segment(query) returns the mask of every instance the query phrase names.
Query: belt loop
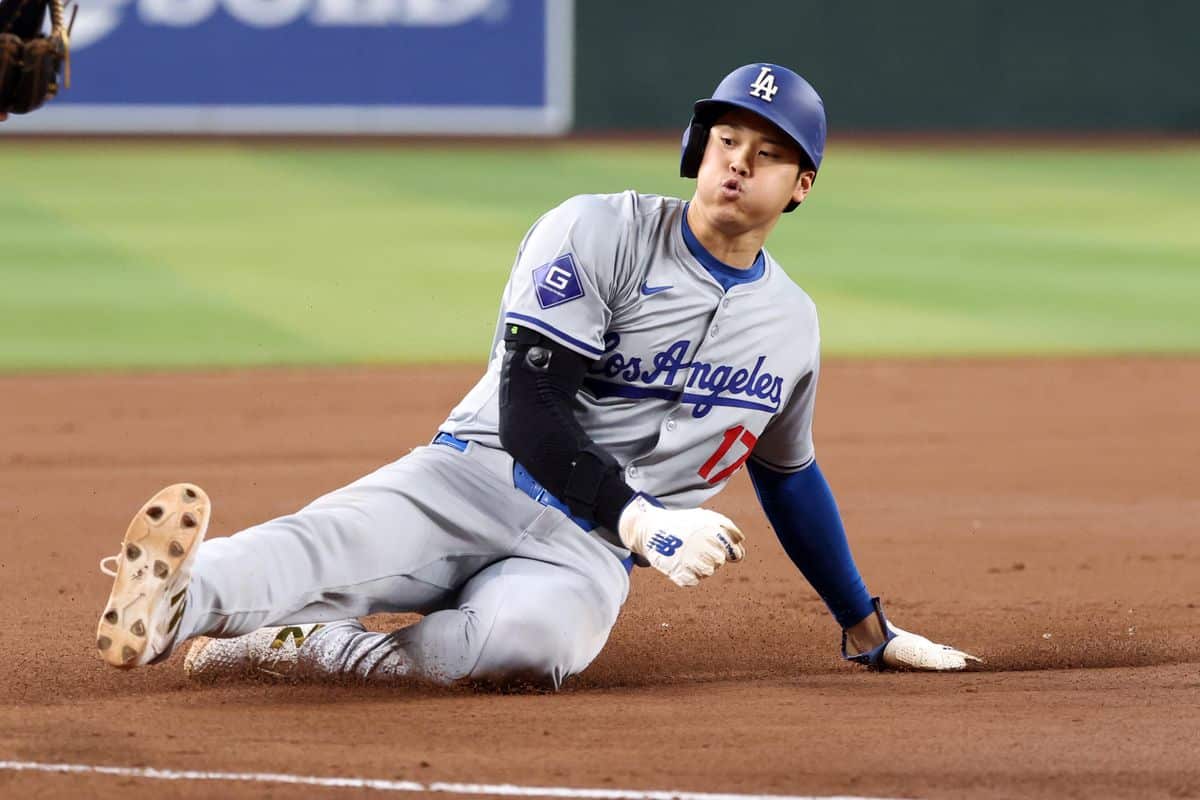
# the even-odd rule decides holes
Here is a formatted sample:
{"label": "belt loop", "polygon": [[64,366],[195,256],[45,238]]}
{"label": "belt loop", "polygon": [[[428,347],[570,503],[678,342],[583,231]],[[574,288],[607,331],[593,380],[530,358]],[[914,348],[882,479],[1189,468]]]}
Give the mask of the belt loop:
{"label": "belt loop", "polygon": [[431,445],[443,445],[451,447],[461,452],[466,452],[469,442],[458,438],[444,431],[439,431],[431,442]]}

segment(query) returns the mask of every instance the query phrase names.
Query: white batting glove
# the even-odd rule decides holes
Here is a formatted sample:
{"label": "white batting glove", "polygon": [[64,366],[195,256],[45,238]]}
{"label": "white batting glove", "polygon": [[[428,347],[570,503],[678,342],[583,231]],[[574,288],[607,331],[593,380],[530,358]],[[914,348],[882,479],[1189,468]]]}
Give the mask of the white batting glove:
{"label": "white batting glove", "polygon": [[[968,662],[982,662],[979,658],[949,646],[935,643],[925,637],[900,629],[885,618],[879,597],[872,597],[874,613],[850,628],[843,630],[842,653],[844,658],[878,669],[892,669],[930,671],[958,671],[966,669]],[[852,655],[849,650],[852,646],[857,652]]]}
{"label": "white batting glove", "polygon": [[882,653],[883,664],[890,668],[926,671],[956,671],[965,670],[969,661],[982,662],[979,658],[950,646],[935,643],[923,636],[903,630],[888,622],[889,627],[894,636],[887,644]]}
{"label": "white batting glove", "polygon": [[744,535],[733,522],[723,515],[706,509],[670,510],[654,505],[645,495],[639,494],[624,508],[619,521],[619,535],[623,544],[681,587],[695,586],[701,579],[710,576],[727,561],[739,561],[746,555],[743,546]]}

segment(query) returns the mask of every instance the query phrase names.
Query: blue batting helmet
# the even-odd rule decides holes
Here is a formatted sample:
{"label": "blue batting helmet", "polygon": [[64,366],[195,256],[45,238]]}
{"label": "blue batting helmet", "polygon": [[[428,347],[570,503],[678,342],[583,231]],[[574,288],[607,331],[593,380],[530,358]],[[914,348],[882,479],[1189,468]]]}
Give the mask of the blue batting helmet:
{"label": "blue batting helmet", "polygon": [[[755,113],[776,125],[789,136],[811,163],[813,169],[818,171],[823,156],[826,134],[826,121],[823,103],[815,89],[800,75],[784,67],[767,63],[754,63],[737,68],[722,80],[710,98],[695,102],[692,120],[682,139],[680,170],[681,177],[693,178],[697,176],[711,127],[721,114],[733,107],[742,108]],[[785,210],[790,212],[798,205],[792,202]]]}

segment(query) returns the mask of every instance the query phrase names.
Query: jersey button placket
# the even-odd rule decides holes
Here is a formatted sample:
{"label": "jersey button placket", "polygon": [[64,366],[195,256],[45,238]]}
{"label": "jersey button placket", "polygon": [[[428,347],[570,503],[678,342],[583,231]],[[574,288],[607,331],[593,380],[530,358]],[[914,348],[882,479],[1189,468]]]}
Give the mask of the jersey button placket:
{"label": "jersey button placket", "polygon": [[636,478],[639,472],[637,466],[631,465],[626,469],[627,473],[630,478]]}
{"label": "jersey button placket", "polygon": [[709,338],[715,338],[719,335],[720,327],[716,318],[723,314],[727,314],[730,304],[730,298],[726,296],[721,299],[717,312],[714,316],[714,320],[709,329]]}

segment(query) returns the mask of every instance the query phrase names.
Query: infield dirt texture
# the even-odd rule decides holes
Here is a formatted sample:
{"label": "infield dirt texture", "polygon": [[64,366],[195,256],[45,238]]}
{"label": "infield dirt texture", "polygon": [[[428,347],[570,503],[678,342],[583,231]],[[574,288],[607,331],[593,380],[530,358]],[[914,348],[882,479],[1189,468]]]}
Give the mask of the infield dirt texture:
{"label": "infield dirt texture", "polygon": [[[123,674],[94,657],[95,624],[110,585],[95,564],[115,551],[131,514],[161,485],[188,479],[214,498],[213,538],[286,512],[424,443],[481,370],[498,292],[528,214],[479,198],[480,224],[459,214],[441,220],[437,238],[419,233],[434,217],[405,218],[394,188],[375,200],[357,183],[371,226],[344,212],[339,225],[304,233],[321,216],[304,202],[255,216],[283,226],[230,245],[230,213],[163,192],[161,204],[182,209],[150,220],[153,204],[133,190],[53,202],[45,184],[14,183],[37,202],[0,201],[26,222],[1,221],[5,313],[26,313],[25,323],[0,320],[6,374],[0,386],[0,761],[576,788],[937,798],[1200,797],[1200,437],[1197,309],[1200,231],[1174,217],[1172,197],[1197,205],[1161,166],[1154,181],[1134,185],[1128,225],[1064,211],[1058,227],[1014,203],[1003,219],[923,189],[935,223],[917,231],[921,210],[829,181],[846,221],[874,206],[876,225],[862,225],[871,247],[818,232],[809,257],[801,232],[815,224],[802,208],[775,252],[803,285],[810,257],[829,348],[818,401],[816,439],[822,465],[838,497],[861,570],[899,624],[984,657],[982,670],[943,675],[869,673],[839,661],[837,626],[778,546],[743,474],[714,503],[747,531],[749,557],[689,592],[641,569],[609,645],[593,666],[557,694],[493,694],[459,690],[241,683],[197,686],[184,679],[180,661]],[[385,797],[369,790],[0,770],[0,797]],[[198,364],[410,359],[417,315],[440,331],[464,327],[443,358],[468,364],[179,369]],[[437,269],[435,238],[456,254],[489,249],[488,265],[447,264],[467,299],[423,282],[405,251],[424,253],[421,268]],[[926,301],[904,287],[937,284],[936,274],[886,269],[885,228],[914,265],[922,236],[951,289]],[[337,292],[337,279],[395,293],[401,313]],[[1073,162],[1084,207],[1108,207],[1081,161]],[[305,288],[270,289],[286,278],[278,248],[297,254]],[[218,258],[207,275],[196,247],[240,255],[241,274]],[[879,352],[970,352],[988,358],[878,358]],[[914,176],[938,154],[919,150],[894,169]],[[374,229],[393,259],[361,264]],[[1021,151],[983,154],[1001,180]],[[45,259],[36,250],[33,230],[60,225]],[[329,329],[340,320],[381,345],[350,353],[354,330]],[[305,260],[303,246],[274,238],[286,229],[330,258]],[[126,185],[159,185],[150,171],[136,169]],[[45,371],[90,364],[138,371]],[[571,177],[572,191],[617,188]],[[886,192],[885,169],[861,191]],[[382,630],[404,621],[391,615],[370,620]],[[316,168],[308,162],[291,179],[303,183]],[[237,198],[237,186],[203,185]],[[483,156],[465,150],[472,174]],[[335,261],[332,235],[349,257]]]}

